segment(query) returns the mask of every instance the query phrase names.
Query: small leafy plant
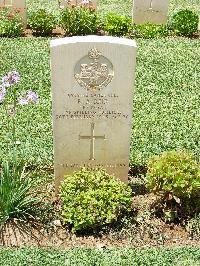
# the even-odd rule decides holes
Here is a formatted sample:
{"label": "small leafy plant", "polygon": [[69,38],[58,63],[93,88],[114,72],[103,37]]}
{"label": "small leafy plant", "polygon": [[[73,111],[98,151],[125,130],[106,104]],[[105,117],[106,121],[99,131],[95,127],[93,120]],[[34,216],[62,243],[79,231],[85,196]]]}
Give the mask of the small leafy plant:
{"label": "small leafy plant", "polygon": [[135,37],[139,37],[147,39],[154,38],[166,37],[168,34],[169,33],[167,27],[163,25],[157,25],[149,23],[145,23],[147,24],[135,25],[134,30],[133,32]]}
{"label": "small leafy plant", "polygon": [[0,37],[18,37],[23,35],[23,24],[21,18],[17,12],[13,11],[8,8],[3,8],[0,12]]}
{"label": "small leafy plant", "polygon": [[125,36],[129,34],[132,29],[132,19],[129,17],[120,15],[113,13],[109,13],[105,16],[104,23],[104,29],[109,35],[116,36]]}
{"label": "small leafy plant", "polygon": [[147,187],[150,191],[160,194],[162,196],[160,206],[165,216],[165,220],[169,221],[173,221],[180,216],[190,216],[192,212],[192,209],[197,210],[199,203],[198,196],[200,192],[200,170],[199,163],[195,161],[192,155],[183,151],[169,151],[165,152],[158,156],[154,156],[148,163],[148,169],[146,177]]}
{"label": "small leafy plant", "polygon": [[55,16],[49,13],[45,10],[44,9],[40,9],[36,12],[34,12],[30,15],[29,20],[29,25],[35,35],[47,36],[51,34],[52,34],[53,29],[56,27],[56,20]]}
{"label": "small leafy plant", "polygon": [[82,35],[86,35],[97,34],[100,25],[100,21],[99,16],[95,9],[91,6],[83,5],[80,6],[79,5],[75,6],[70,7],[72,8],[67,8],[61,11],[61,25],[64,30],[66,35],[71,36]]}
{"label": "small leafy plant", "polygon": [[124,210],[130,210],[132,201],[131,194],[131,189],[126,185],[122,182],[117,180],[115,177],[108,174],[103,170],[97,170],[92,172],[87,170],[83,168],[80,172],[75,172],[71,175],[65,176],[65,178],[61,185],[60,195],[61,197],[62,212],[64,223],[71,225],[73,231],[76,231],[84,229],[91,229],[97,226],[110,223],[113,221],[115,221]]}
{"label": "small leafy plant", "polygon": [[193,11],[189,10],[185,9],[187,10],[182,10],[173,15],[172,19],[170,23],[170,26],[174,31],[177,35],[188,36],[190,36],[197,32],[198,28],[199,19],[198,14],[197,14]]}
{"label": "small leafy plant", "polygon": [[191,154],[182,151],[176,152],[178,151],[169,151],[165,152],[158,156],[156,156],[149,160],[148,165],[148,169],[146,178],[147,184],[148,189],[155,192],[164,193],[171,193],[177,197],[185,197],[183,196],[189,197],[196,194],[200,191],[200,165],[196,162]]}

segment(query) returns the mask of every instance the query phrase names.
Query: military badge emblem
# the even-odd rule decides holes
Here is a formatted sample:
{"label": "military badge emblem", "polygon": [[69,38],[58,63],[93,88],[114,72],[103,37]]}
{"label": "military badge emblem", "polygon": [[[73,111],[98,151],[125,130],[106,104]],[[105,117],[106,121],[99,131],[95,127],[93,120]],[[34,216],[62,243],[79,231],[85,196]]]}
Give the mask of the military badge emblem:
{"label": "military badge emblem", "polygon": [[102,56],[101,52],[95,48],[94,48],[89,51],[87,56],[84,57],[76,64],[75,69],[75,78],[79,85],[88,91],[92,92],[96,92],[101,90],[107,86],[112,80],[114,76],[113,66],[112,64],[106,57]]}

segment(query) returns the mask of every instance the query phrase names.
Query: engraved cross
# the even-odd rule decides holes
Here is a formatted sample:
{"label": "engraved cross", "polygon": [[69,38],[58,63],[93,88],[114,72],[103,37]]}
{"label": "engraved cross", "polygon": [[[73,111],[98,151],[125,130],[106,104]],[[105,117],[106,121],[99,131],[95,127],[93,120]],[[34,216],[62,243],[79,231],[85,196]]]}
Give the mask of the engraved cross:
{"label": "engraved cross", "polygon": [[95,156],[94,152],[95,148],[95,140],[97,139],[101,139],[105,140],[106,139],[105,136],[106,135],[100,136],[95,135],[94,129],[95,127],[95,123],[91,123],[91,132],[90,136],[83,136],[79,135],[79,139],[86,139],[90,140],[90,160],[95,160]]}
{"label": "engraved cross", "polygon": [[149,9],[152,9],[153,7],[153,0],[150,0],[150,5]]}

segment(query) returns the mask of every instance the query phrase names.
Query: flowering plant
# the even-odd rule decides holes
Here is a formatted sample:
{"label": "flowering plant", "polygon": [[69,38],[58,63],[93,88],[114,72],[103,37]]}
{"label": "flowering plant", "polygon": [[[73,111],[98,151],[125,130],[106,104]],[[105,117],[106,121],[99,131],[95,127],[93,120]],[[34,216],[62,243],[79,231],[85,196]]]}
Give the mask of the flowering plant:
{"label": "flowering plant", "polygon": [[[12,136],[13,152],[13,156],[16,156],[15,152],[16,150],[16,126],[15,119],[18,109],[19,106],[22,105],[33,104],[37,104],[39,100],[37,93],[31,90],[27,91],[24,97],[20,97],[18,100],[18,93],[16,85],[20,80],[20,76],[18,72],[16,71],[12,71],[7,74],[2,78],[0,88],[0,104],[4,104],[6,110],[12,122],[11,121],[12,127]],[[11,99],[11,104],[7,105],[6,104],[6,97],[9,93],[9,99]],[[9,101],[8,99],[8,103],[10,103]]]}
{"label": "flowering plant", "polygon": [[83,1],[79,4],[75,5],[73,4],[69,4],[66,9],[63,9],[61,13],[61,25],[64,30],[66,35],[70,36],[85,35],[97,34],[98,31],[101,25],[99,14],[96,12],[95,7],[91,2],[92,1],[85,0],[81,0]]}
{"label": "flowering plant", "polygon": [[15,37],[22,36],[23,32],[23,24],[21,18],[18,13],[19,13],[16,9],[16,11],[11,10],[8,8],[2,8],[4,9],[0,10],[0,37]]}
{"label": "flowering plant", "polygon": [[0,169],[0,224],[3,224],[13,218],[17,218],[21,221],[24,221],[28,218],[32,218],[37,209],[37,206],[39,202],[37,198],[33,197],[31,191],[33,186],[33,182],[28,176],[25,163],[21,160],[18,160],[16,151],[17,147],[18,141],[16,141],[16,116],[18,112],[21,105],[37,104],[39,100],[37,93],[31,90],[25,93],[25,97],[18,97],[19,92],[17,89],[17,85],[20,80],[20,74],[16,71],[12,71],[7,74],[2,78],[0,86],[0,106],[3,110],[4,106],[7,116],[7,118],[9,129],[11,124],[12,146],[12,161],[4,160]]}

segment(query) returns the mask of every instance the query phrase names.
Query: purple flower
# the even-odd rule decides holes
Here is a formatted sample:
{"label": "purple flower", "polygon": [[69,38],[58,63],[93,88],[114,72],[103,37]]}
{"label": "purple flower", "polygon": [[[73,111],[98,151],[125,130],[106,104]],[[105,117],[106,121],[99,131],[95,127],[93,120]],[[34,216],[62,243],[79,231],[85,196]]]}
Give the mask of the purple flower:
{"label": "purple flower", "polygon": [[0,85],[0,103],[2,103],[6,94],[6,88],[4,86]]}
{"label": "purple flower", "polygon": [[28,103],[27,99],[23,98],[21,99],[17,102],[21,105],[27,105]]}
{"label": "purple flower", "polygon": [[36,92],[30,90],[29,92],[28,90],[27,97],[28,102],[32,103],[36,103],[36,105],[39,101],[39,98]]}
{"label": "purple flower", "polygon": [[11,72],[10,72],[2,78],[2,82],[5,87],[9,87],[15,84],[16,83],[18,83],[20,79],[20,76],[18,72],[14,71],[13,71]]}
{"label": "purple flower", "polygon": [[36,92],[35,92],[31,90],[29,92],[28,90],[26,97],[19,100],[18,103],[21,105],[26,105],[30,103],[35,103],[36,105],[39,101],[39,98]]}

